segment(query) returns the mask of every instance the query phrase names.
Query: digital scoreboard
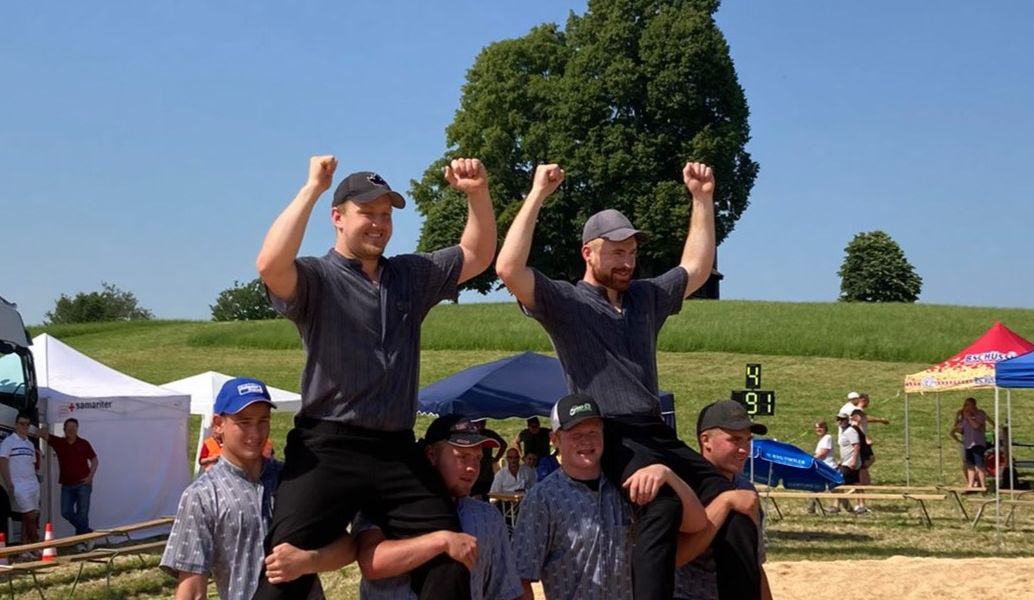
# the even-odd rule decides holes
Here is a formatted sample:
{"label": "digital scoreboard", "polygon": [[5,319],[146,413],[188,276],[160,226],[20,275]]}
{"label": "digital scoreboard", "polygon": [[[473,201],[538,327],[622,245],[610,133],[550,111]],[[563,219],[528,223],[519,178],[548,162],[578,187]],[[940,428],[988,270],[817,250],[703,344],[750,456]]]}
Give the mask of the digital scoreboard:
{"label": "digital scoreboard", "polygon": [[740,403],[744,406],[748,414],[752,416],[773,416],[775,412],[775,392],[771,390],[761,390],[762,365],[757,363],[746,364],[745,377],[745,390],[732,390],[731,399]]}

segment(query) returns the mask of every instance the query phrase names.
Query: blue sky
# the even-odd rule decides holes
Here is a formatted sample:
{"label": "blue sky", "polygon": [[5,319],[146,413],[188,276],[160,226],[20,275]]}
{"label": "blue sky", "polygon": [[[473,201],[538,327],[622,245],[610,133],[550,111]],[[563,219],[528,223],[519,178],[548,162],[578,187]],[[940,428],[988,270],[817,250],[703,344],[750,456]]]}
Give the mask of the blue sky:
{"label": "blue sky", "polygon": [[[418,1],[259,3],[240,1],[217,2],[5,3],[0,9],[0,207],[4,228],[0,295],[19,304],[28,323],[39,323],[61,293],[95,290],[106,280],[132,292],[160,318],[206,318],[219,290],[254,277],[254,258],[267,227],[303,183],[309,154],[335,153],[343,171],[375,169],[402,191],[441,153],[467,69],[482,46],[585,9],[584,3],[553,1],[427,3]],[[921,302],[1034,308],[1034,281],[1025,251],[1034,214],[1030,166],[1034,153],[1034,37],[1029,35],[1034,5],[1025,2],[833,3],[820,1],[750,2],[727,0],[716,17],[728,40],[751,109],[752,153],[761,166],[750,207],[720,251],[724,298],[830,301],[837,297],[843,248],[856,232],[883,229],[898,241],[925,281]],[[333,241],[325,198],[311,222],[302,253],[324,253]],[[410,209],[398,214],[390,254],[414,249],[421,217]]]}

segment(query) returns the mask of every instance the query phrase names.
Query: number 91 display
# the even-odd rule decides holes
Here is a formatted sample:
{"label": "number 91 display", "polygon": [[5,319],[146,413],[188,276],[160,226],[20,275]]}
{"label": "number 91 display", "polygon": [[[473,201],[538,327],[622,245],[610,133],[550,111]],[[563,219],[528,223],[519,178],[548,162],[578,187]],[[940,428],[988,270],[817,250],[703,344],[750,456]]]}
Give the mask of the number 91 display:
{"label": "number 91 display", "polygon": [[732,390],[731,399],[740,403],[744,406],[748,414],[752,416],[773,416],[775,412],[775,392],[771,390],[761,390],[761,375],[762,371],[761,364],[752,363],[746,365],[745,378],[745,390]]}

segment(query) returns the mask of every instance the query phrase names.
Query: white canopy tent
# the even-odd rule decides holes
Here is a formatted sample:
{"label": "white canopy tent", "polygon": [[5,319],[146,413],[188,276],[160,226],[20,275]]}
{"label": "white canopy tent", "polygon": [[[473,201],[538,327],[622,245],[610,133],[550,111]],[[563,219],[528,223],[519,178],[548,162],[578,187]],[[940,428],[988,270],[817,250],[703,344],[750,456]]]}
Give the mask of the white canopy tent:
{"label": "white canopy tent", "polygon": [[[189,480],[186,443],[189,414],[189,397],[136,379],[100,363],[46,334],[33,338],[32,348],[38,378],[41,420],[49,424],[51,432],[60,434],[64,420],[72,416],[80,421],[80,435],[90,442],[98,456],[100,465],[94,480],[90,511],[90,525],[94,528],[109,528],[175,514],[179,499]],[[56,460],[50,452],[44,491],[49,497],[50,515],[45,518],[51,521],[57,536],[72,535],[74,529],[59,515],[60,493]]]}
{"label": "white canopy tent", "polygon": [[[211,434],[211,425],[213,405],[216,397],[225,382],[236,377],[212,371],[208,371],[185,378],[162,384],[163,388],[190,395],[190,413],[203,416],[199,434],[197,448],[193,462],[195,475],[199,470],[198,457],[205,439]],[[301,396],[297,393],[273,387],[267,386],[273,401],[277,406],[277,411],[295,413],[301,408]]]}

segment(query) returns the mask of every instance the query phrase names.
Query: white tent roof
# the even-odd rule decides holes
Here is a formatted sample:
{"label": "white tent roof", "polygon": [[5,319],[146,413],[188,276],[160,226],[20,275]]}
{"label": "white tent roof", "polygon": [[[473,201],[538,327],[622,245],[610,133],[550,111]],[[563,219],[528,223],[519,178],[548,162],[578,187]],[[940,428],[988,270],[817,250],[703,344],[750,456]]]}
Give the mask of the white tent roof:
{"label": "white tent roof", "polygon": [[[213,371],[209,371],[163,384],[163,388],[190,395],[191,399],[191,413],[206,415],[211,413],[216,396],[224,383],[235,377]],[[292,412],[297,412],[301,405],[301,396],[297,393],[273,387],[267,386],[273,401],[277,406],[277,411]]]}
{"label": "white tent roof", "polygon": [[105,365],[79,352],[48,334],[42,334],[33,338],[32,351],[36,368],[38,385],[43,395],[83,398],[118,398],[123,397],[168,399],[173,402],[186,400],[182,392],[178,393],[134,378]]}

